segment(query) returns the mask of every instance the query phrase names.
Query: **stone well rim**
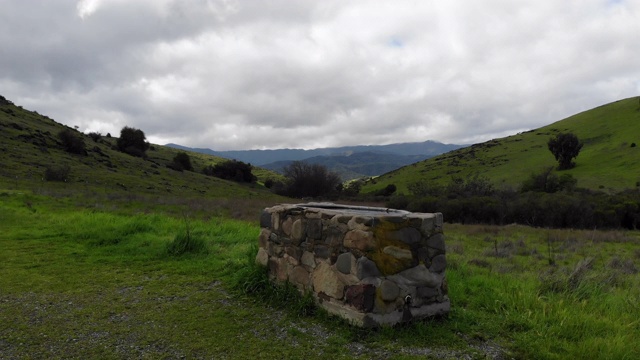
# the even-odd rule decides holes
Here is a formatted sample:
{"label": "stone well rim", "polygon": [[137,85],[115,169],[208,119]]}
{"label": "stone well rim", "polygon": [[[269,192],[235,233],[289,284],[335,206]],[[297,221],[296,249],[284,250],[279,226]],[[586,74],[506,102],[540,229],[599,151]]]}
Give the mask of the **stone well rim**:
{"label": "stone well rim", "polygon": [[295,204],[294,206],[303,209],[315,210],[316,209],[323,211],[338,212],[345,215],[385,216],[404,216],[412,214],[408,211],[381,207],[375,207],[351,205],[336,204],[329,202],[312,202],[308,203]]}

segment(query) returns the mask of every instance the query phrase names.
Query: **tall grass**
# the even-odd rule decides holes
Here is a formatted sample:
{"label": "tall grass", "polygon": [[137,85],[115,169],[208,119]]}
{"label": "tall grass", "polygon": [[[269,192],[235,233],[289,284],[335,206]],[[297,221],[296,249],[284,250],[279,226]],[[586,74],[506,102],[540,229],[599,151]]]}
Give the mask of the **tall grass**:
{"label": "tall grass", "polygon": [[[135,357],[249,357],[258,354],[266,358],[303,357],[365,358],[438,356],[447,357],[474,357],[495,356],[540,359],[589,358],[640,359],[640,349],[635,345],[640,334],[639,232],[550,231],[519,226],[508,227],[447,225],[447,277],[452,309],[447,317],[410,324],[402,327],[363,331],[318,314],[310,295],[301,296],[293,286],[272,287],[265,268],[255,264],[258,225],[224,218],[190,218],[187,228],[184,218],[152,213],[127,214],[77,209],[56,199],[0,190],[0,334],[0,351],[12,359],[39,353],[49,357],[89,357],[110,358]],[[166,248],[177,239],[183,241],[188,229],[189,235],[202,240],[209,251],[168,257]],[[546,253],[549,239],[552,243],[555,265],[550,265]]]}

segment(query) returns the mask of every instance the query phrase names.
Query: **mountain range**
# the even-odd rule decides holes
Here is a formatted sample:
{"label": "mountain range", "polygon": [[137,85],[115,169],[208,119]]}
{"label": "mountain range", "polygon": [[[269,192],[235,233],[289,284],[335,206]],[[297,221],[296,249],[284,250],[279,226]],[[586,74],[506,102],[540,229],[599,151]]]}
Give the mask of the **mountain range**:
{"label": "mountain range", "polygon": [[206,148],[192,148],[176,144],[166,144],[165,146],[183,150],[202,153],[240,161],[279,172],[293,161],[303,161],[314,164],[320,164],[337,173],[345,180],[363,177],[376,176],[422,160],[427,159],[462,147],[465,145],[445,144],[430,140],[423,142],[399,143],[384,145],[362,145],[339,147],[320,148],[307,150],[303,149],[244,150],[228,151],[217,151]]}

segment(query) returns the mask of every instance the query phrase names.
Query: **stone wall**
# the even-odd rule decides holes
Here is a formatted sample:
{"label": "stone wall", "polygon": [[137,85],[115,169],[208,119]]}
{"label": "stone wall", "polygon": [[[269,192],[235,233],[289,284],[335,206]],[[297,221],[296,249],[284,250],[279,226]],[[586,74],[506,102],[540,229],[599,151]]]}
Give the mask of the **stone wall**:
{"label": "stone wall", "polygon": [[344,206],[327,203],[294,204],[280,205],[265,209],[261,217],[261,232],[259,238],[259,249],[256,259],[258,263],[268,267],[270,278],[275,282],[290,282],[302,292],[311,292],[318,304],[329,312],[338,315],[359,326],[370,327],[395,324],[421,318],[448,313],[450,306],[447,294],[445,244],[442,229],[443,221],[441,213],[426,214],[379,208]]}

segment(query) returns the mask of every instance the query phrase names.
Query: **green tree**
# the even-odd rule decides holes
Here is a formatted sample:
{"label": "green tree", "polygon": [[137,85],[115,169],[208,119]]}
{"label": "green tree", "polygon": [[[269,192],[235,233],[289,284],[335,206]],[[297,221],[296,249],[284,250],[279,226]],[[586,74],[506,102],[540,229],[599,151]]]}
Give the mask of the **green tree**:
{"label": "green tree", "polygon": [[330,171],[324,166],[317,164],[310,164],[299,161],[295,161],[284,168],[284,174],[288,179],[283,193],[288,196],[301,198],[302,197],[320,197],[329,195],[336,192],[338,187],[341,183],[340,177],[335,173]]}
{"label": "green tree", "polygon": [[61,141],[66,151],[70,153],[82,155],[87,155],[85,143],[80,134],[78,134],[69,128],[62,130],[58,133],[58,137]]}
{"label": "green tree", "polygon": [[213,165],[215,166],[209,165],[203,169],[204,175],[213,176],[227,180],[238,182],[254,183],[258,178],[252,173],[252,165],[250,164],[235,160],[231,160]]}
{"label": "green tree", "polygon": [[575,166],[573,159],[577,157],[584,144],[579,141],[577,136],[572,133],[561,133],[550,139],[548,143],[548,147],[551,152],[559,163],[558,170],[564,170],[569,169]]}
{"label": "green tree", "polygon": [[171,168],[175,170],[182,171],[184,170],[189,171],[193,171],[193,166],[192,166],[190,157],[187,153],[183,152],[179,152],[173,159],[173,162],[170,167]]}
{"label": "green tree", "polygon": [[142,130],[136,129],[131,127],[125,126],[121,131],[120,137],[117,141],[117,147],[119,151],[124,152],[130,155],[141,157],[146,157],[145,151],[149,148],[149,144],[146,140],[146,136]]}

